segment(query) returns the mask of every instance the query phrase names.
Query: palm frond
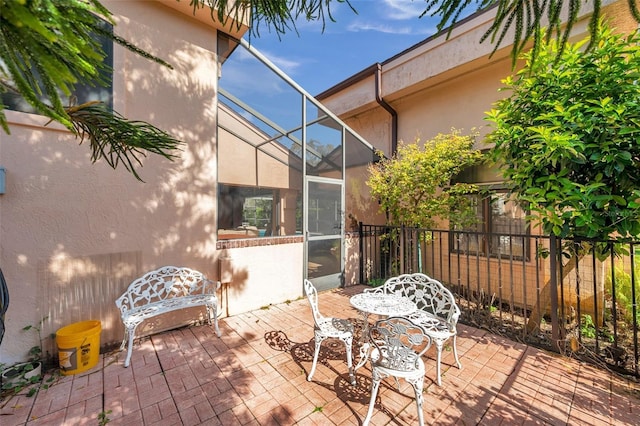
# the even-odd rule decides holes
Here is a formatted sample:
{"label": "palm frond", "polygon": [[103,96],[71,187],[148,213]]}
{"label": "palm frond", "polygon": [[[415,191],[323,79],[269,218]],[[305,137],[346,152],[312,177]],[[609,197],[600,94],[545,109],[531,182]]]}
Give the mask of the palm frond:
{"label": "palm frond", "polygon": [[327,20],[335,22],[331,9],[331,4],[340,3],[348,5],[353,12],[357,14],[356,9],[351,5],[350,0],[189,0],[195,14],[198,9],[208,7],[213,21],[220,23],[224,26],[233,25],[236,30],[240,29],[243,23],[247,22],[252,35],[259,36],[262,29],[275,32],[279,36],[289,31],[297,32],[296,22],[300,17],[308,21],[318,21],[322,23],[322,30],[324,31]]}
{"label": "palm frond", "polygon": [[[440,32],[446,28],[448,37],[461,16],[466,16],[471,10],[471,5],[476,5],[478,11],[496,7],[496,15],[488,30],[482,36],[480,42],[484,42],[488,39],[494,44],[492,55],[501,47],[509,30],[513,30],[511,53],[513,67],[522,52],[530,46],[534,53],[539,51],[543,40],[548,40],[554,37],[558,39],[561,47],[558,53],[559,57],[568,41],[572,30],[580,15],[579,13],[584,0],[427,0],[425,9],[419,17],[427,15],[440,18],[437,28]],[[589,17],[589,31],[591,35],[591,41],[586,50],[591,49],[597,41],[598,28],[601,15],[602,0],[589,0],[593,6],[593,11]],[[636,0],[628,0],[630,12],[636,21],[640,23],[640,14]],[[568,16],[563,21],[561,13],[565,5],[568,9]],[[542,28],[542,19],[545,15],[548,21],[546,28]],[[532,58],[534,61],[537,55],[534,54]]]}
{"label": "palm frond", "polygon": [[[95,36],[103,36],[137,54],[167,67],[172,67],[167,62],[141,49],[111,31],[112,15],[98,0],[44,0],[24,2],[0,0],[0,93],[9,92],[17,93],[40,114],[65,126],[82,141],[90,141],[93,163],[103,158],[113,169],[121,164],[137,178],[141,180],[136,168],[147,153],[153,153],[171,159],[181,143],[170,135],[146,122],[130,121],[98,102],[92,102],[73,107],[65,106],[61,96],[71,96],[75,85],[79,82],[91,86],[107,86],[111,81],[104,76],[112,74],[112,69],[104,61],[106,54]],[[4,111],[5,106],[0,100],[0,126],[8,135],[10,130]]]}
{"label": "palm frond", "polygon": [[81,142],[88,140],[92,151],[91,160],[95,162],[103,158],[114,170],[120,163],[139,180],[142,180],[135,168],[142,165],[142,158],[146,157],[147,152],[159,155],[170,160],[178,158],[174,151],[178,150],[183,143],[167,133],[143,121],[129,121],[119,114],[107,108],[102,102],[90,102],[66,109],[76,132]]}

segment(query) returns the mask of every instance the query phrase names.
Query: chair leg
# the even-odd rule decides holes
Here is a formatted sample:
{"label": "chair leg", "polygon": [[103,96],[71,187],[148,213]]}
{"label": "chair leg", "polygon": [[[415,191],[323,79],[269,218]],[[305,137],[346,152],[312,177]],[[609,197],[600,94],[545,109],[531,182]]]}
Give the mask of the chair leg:
{"label": "chair leg", "polygon": [[218,323],[217,310],[217,304],[210,304],[212,305],[206,304],[206,309],[208,324],[211,325],[212,321],[211,320],[213,316],[213,322],[216,333],[218,337],[221,337],[221,333],[219,329]]}
{"label": "chair leg", "polygon": [[121,351],[125,349],[128,338],[128,331],[125,326],[125,330],[123,339],[120,347],[120,351]]}
{"label": "chair leg", "polygon": [[456,341],[457,337],[458,336],[454,335],[452,340],[453,346],[453,351],[455,359],[456,362],[459,369],[462,369],[462,366],[459,360],[457,352],[457,348]]}
{"label": "chair leg", "polygon": [[221,333],[219,328],[218,321],[217,306],[213,306],[212,310],[213,312],[214,322],[214,326],[216,333],[218,337],[221,337]]}
{"label": "chair leg", "polygon": [[352,342],[353,338],[354,337],[350,336],[346,338],[345,337],[344,341],[346,348],[347,365],[349,370],[349,375],[351,384],[355,386],[356,385],[356,381],[355,376],[352,365]]}
{"label": "chair leg", "polygon": [[435,340],[437,352],[436,368],[436,372],[437,382],[438,386],[441,386],[441,355],[443,347],[443,341],[439,340]]}
{"label": "chair leg", "polygon": [[376,398],[378,391],[381,378],[374,372],[372,378],[371,397],[367,414],[363,422],[363,426],[368,426],[372,416]]}
{"label": "chair leg", "polygon": [[410,381],[414,388],[417,410],[419,425],[422,426],[424,425],[423,404],[424,399],[423,396],[424,378],[419,378],[421,379],[414,381]]}
{"label": "chair leg", "polygon": [[209,304],[205,304],[205,306],[207,321],[208,325],[211,325],[212,323],[211,319],[212,315],[212,310],[213,308]]}
{"label": "chair leg", "polygon": [[314,338],[315,346],[314,356],[311,370],[308,376],[307,381],[311,381],[313,375],[314,375],[317,364],[317,362],[321,345],[324,339],[324,338],[316,334]]}
{"label": "chair leg", "polygon": [[135,328],[132,329],[127,331],[129,337],[128,342],[127,353],[124,365],[124,367],[129,367],[132,354],[133,345],[135,334]]}

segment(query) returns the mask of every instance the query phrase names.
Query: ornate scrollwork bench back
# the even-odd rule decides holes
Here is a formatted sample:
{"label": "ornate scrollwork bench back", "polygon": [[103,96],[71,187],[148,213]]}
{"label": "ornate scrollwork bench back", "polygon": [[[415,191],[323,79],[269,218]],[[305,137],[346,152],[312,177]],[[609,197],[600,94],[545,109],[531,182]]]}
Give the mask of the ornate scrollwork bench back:
{"label": "ornate scrollwork bench back", "polygon": [[151,271],[132,282],[127,289],[115,302],[119,310],[125,329],[121,350],[128,345],[124,366],[129,367],[136,328],[145,320],[158,315],[180,309],[198,306],[206,306],[208,324],[213,317],[216,333],[220,337],[220,331],[218,326],[217,311],[218,300],[216,293],[220,286],[220,282],[208,280],[201,272],[185,267],[165,266],[155,270]]}

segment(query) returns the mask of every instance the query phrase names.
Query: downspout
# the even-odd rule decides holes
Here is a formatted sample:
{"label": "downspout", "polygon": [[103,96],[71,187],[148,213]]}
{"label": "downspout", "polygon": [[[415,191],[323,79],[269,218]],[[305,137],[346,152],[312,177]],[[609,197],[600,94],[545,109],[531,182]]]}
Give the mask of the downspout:
{"label": "downspout", "polygon": [[385,109],[391,116],[391,141],[390,148],[391,146],[390,154],[393,155],[397,152],[397,144],[398,122],[397,112],[383,99],[381,95],[382,87],[382,73],[381,64],[377,62],[375,72],[375,96],[377,103]]}

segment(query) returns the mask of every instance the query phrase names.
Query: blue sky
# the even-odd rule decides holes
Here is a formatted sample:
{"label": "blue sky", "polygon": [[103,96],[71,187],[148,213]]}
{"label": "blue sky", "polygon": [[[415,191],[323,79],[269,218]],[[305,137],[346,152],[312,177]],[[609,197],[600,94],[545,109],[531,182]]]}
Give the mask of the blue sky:
{"label": "blue sky", "polygon": [[420,0],[349,0],[359,14],[354,13],[347,5],[333,2],[331,9],[335,22],[328,20],[323,34],[321,22],[310,22],[302,21],[298,23],[298,35],[293,30],[281,37],[281,40],[274,34],[262,29],[259,38],[245,36],[258,50],[312,95],[316,95],[377,62],[382,62],[398,53],[432,35],[436,32],[437,18],[426,17],[418,18],[424,10],[426,2]]}

